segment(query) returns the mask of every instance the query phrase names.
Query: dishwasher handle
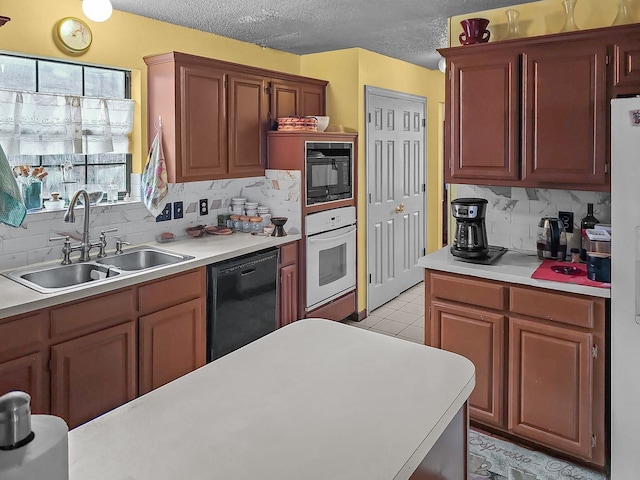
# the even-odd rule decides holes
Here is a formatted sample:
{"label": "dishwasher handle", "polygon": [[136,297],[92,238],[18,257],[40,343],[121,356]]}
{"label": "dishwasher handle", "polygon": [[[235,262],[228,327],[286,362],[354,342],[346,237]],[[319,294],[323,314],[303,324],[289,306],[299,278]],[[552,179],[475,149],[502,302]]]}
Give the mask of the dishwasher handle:
{"label": "dishwasher handle", "polygon": [[254,268],[252,268],[241,272],[241,276],[244,276],[252,274],[256,272],[256,269]]}

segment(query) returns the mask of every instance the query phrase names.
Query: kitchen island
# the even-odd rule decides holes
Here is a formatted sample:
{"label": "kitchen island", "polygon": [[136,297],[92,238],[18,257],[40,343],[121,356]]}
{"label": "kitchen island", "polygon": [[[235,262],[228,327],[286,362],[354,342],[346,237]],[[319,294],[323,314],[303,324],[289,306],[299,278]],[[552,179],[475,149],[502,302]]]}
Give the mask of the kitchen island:
{"label": "kitchen island", "polygon": [[461,479],[466,465],[466,402],[475,384],[474,364],[458,355],[334,322],[318,319],[307,319],[293,323],[69,432],[70,480],[222,479],[329,480],[436,478],[427,476],[427,464],[435,461],[441,478]]}

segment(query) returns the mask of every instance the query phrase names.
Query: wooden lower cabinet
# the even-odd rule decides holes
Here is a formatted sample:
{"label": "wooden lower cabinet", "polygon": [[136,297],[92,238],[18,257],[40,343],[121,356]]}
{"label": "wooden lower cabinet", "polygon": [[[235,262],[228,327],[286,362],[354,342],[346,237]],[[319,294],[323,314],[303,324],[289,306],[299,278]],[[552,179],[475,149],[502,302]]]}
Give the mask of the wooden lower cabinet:
{"label": "wooden lower cabinet", "polygon": [[504,424],[503,402],[504,382],[504,315],[459,306],[442,302],[432,302],[431,330],[432,346],[459,354],[471,360],[476,368],[476,385],[469,399],[469,411],[474,418],[501,428]]}
{"label": "wooden lower cabinet", "polygon": [[298,256],[299,252],[298,246],[298,242],[294,242],[280,246],[279,265],[279,281],[278,329],[301,318],[299,310],[299,304],[298,300],[300,291],[299,282],[300,277],[299,272]]}
{"label": "wooden lower cabinet", "polygon": [[135,321],[123,324],[52,346],[51,351],[51,413],[64,419],[71,429],[128,401],[137,397],[136,352],[136,340]]}
{"label": "wooden lower cabinet", "polygon": [[0,396],[10,391],[16,390],[26,392],[31,396],[31,410],[33,414],[48,414],[48,396],[46,392],[47,387],[45,381],[46,366],[43,352],[37,352],[32,354],[9,361],[0,364]]}
{"label": "wooden lower cabinet", "polygon": [[509,320],[509,430],[521,436],[584,458],[591,458],[592,426],[592,411],[591,400],[593,395],[592,354],[593,339],[591,333],[511,316]]}
{"label": "wooden lower cabinet", "polygon": [[469,400],[470,419],[477,424],[539,445],[598,467],[606,466],[605,375],[606,342],[605,337],[606,307],[605,299],[487,280],[461,275],[425,270],[425,334],[426,344],[460,354],[470,359],[476,367],[476,386]]}
{"label": "wooden lower cabinet", "polygon": [[204,365],[206,361],[205,316],[201,299],[195,299],[139,318],[139,394],[142,395]]}
{"label": "wooden lower cabinet", "polygon": [[32,413],[59,415],[73,428],[205,364],[206,346],[205,333],[206,283],[205,266],[161,279],[41,310],[36,314],[22,315],[0,320],[0,396],[12,390],[25,391],[31,395]]}

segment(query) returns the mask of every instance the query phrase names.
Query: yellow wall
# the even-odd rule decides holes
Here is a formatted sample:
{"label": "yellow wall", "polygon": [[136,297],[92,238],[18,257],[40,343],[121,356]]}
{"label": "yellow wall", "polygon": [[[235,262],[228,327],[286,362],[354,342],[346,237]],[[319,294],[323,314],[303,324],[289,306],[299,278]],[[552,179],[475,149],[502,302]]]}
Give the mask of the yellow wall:
{"label": "yellow wall", "polygon": [[340,124],[347,130],[360,132],[358,146],[360,161],[358,165],[358,188],[359,194],[358,221],[359,234],[358,245],[358,312],[366,309],[366,184],[364,154],[365,150],[365,86],[372,86],[420,96],[427,97],[427,250],[430,252],[439,248],[442,227],[440,201],[442,194],[441,141],[442,136],[440,110],[444,97],[444,76],[440,73],[362,49],[356,48],[303,56],[301,60],[301,73],[308,76],[324,78],[330,81],[328,92],[328,110],[331,116],[331,123]]}
{"label": "yellow wall", "polygon": [[[441,229],[440,204],[442,184],[440,163],[441,133],[438,117],[439,103],[444,102],[444,76],[438,71],[433,71],[358,48],[308,55],[302,57],[118,11],[105,23],[90,22],[82,13],[80,0],[22,0],[3,3],[0,14],[11,17],[11,21],[0,29],[0,44],[3,51],[125,68],[132,70],[132,95],[137,104],[133,141],[134,171],[141,171],[146,155],[147,124],[146,119],[146,69],[143,56],[171,51],[179,51],[264,68],[328,80],[330,84],[327,93],[327,109],[333,123],[341,124],[349,131],[364,132],[364,86],[368,85],[427,97],[427,250],[431,251],[438,248]],[[70,56],[58,49],[53,40],[53,33],[56,22],[66,16],[76,16],[86,21],[92,29],[94,38],[90,50],[82,56]],[[366,235],[359,235],[359,311],[366,309]],[[364,201],[365,187],[365,162],[359,162],[359,228],[364,233],[366,206]],[[358,148],[364,158],[364,135],[360,134]]]}
{"label": "yellow wall", "polygon": [[[509,8],[518,10],[520,14],[519,28],[524,37],[558,33],[562,27],[565,17],[565,12],[561,0],[542,0],[532,3],[517,5]],[[575,9],[575,21],[580,30],[610,26],[616,17],[618,1],[614,0],[578,0]],[[492,10],[451,17],[449,45],[454,46],[460,46],[458,37],[462,30],[459,22],[465,18],[480,17],[489,19],[490,23],[488,28],[491,33],[491,41],[498,41],[505,35],[507,28],[506,8]],[[629,13],[635,21],[640,20],[640,0],[627,0]]]}

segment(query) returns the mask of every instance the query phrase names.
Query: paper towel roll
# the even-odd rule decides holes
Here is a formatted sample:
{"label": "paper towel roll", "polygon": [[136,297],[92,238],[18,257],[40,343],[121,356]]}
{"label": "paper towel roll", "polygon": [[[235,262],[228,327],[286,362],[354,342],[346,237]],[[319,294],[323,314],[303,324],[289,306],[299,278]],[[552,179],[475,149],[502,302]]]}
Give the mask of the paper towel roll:
{"label": "paper towel roll", "polygon": [[58,417],[47,415],[32,415],[31,420],[32,431],[36,434],[34,440],[22,447],[14,450],[4,451],[0,450],[0,479],[5,480],[68,480],[69,476],[68,445],[68,428],[64,420]]}

